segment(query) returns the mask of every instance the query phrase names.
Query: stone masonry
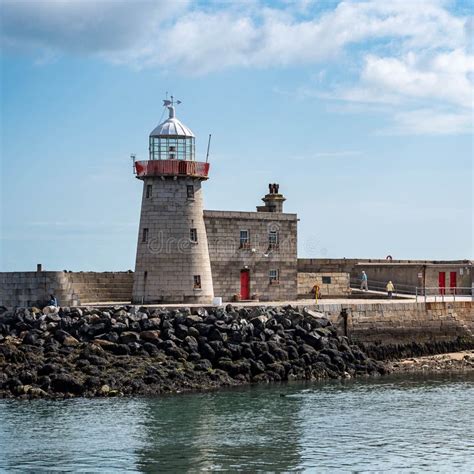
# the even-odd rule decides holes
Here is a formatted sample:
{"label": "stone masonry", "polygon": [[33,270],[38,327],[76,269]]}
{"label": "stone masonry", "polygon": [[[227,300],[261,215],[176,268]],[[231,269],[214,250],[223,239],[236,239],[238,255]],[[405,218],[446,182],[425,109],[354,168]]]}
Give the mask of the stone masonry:
{"label": "stone masonry", "polygon": [[[297,249],[296,245],[297,237],[297,215],[278,212],[241,212],[219,211],[204,211],[204,216],[208,238],[215,296],[222,296],[224,301],[231,301],[241,293],[240,280],[241,270],[249,271],[251,297],[262,301],[281,300],[294,300],[297,295]],[[241,246],[239,238],[240,231],[248,231],[249,243]],[[278,232],[278,245],[270,245],[269,239],[270,232]],[[277,281],[270,281],[270,271],[275,271],[278,276]]]}
{"label": "stone masonry", "polygon": [[316,284],[319,288],[319,294],[323,297],[345,297],[351,293],[350,286],[350,277],[349,273],[341,272],[328,272],[320,273],[298,272],[297,278],[298,284],[298,298],[314,298],[314,287]]}
{"label": "stone masonry", "polygon": [[[203,217],[203,204],[201,180],[188,177],[179,177],[175,179],[168,177],[148,177],[144,181],[133,293],[133,303],[210,303],[213,297],[213,288],[206,230]],[[191,228],[196,230],[196,241],[192,241],[190,234]],[[193,187],[193,197],[188,196],[188,185]],[[200,278],[200,288],[195,286],[195,277]]]}
{"label": "stone masonry", "polygon": [[73,306],[87,303],[113,301],[130,301],[133,282],[133,272],[73,272],[51,271],[42,271],[40,272],[8,272],[0,273],[0,304],[8,307],[23,306],[40,306],[49,300],[49,294],[55,294],[61,306]]}
{"label": "stone masonry", "polygon": [[[353,340],[367,344],[385,345],[389,344],[426,343],[441,341],[454,341],[461,337],[474,341],[474,301],[440,302],[415,303],[411,302],[393,302],[387,303],[341,304],[320,304],[314,307],[326,314],[332,322],[338,326],[340,334],[348,334]],[[343,313],[347,313],[347,324],[345,328]]]}

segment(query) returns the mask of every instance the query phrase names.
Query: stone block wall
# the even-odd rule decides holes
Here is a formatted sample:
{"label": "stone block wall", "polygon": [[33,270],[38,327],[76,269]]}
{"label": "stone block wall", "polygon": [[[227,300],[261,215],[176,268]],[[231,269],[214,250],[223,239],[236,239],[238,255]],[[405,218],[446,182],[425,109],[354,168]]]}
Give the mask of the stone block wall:
{"label": "stone block wall", "polygon": [[[470,301],[455,302],[420,303],[404,302],[392,302],[373,304],[321,304],[316,306],[318,310],[325,312],[338,329],[342,335],[347,328],[347,333],[353,340],[367,344],[387,345],[392,344],[425,343],[444,341],[448,342],[463,338],[474,340],[474,302]],[[341,313],[344,309],[348,313],[346,329]]]}
{"label": "stone block wall", "polygon": [[[179,177],[178,179],[154,177],[145,179],[144,183],[138,241],[133,292],[133,302],[138,304],[143,303],[211,303],[213,296],[213,289],[207,236],[203,216],[203,201],[201,181],[197,179]],[[191,228],[196,231],[196,240],[191,240]],[[188,185],[193,191],[192,195],[188,195]],[[200,286],[196,283],[195,279],[200,279]]]}
{"label": "stone block wall", "polygon": [[[240,280],[241,270],[248,270],[250,278],[250,293],[262,301],[283,300],[294,300],[297,295],[297,250],[296,246],[297,232],[297,214],[252,212],[204,211],[204,216],[209,245],[209,250],[215,295],[222,297],[224,301],[232,301],[233,297],[240,294]],[[278,248],[271,248],[269,244],[269,234],[271,230],[278,232]],[[249,244],[241,248],[240,241],[240,230],[248,230],[250,239]],[[278,282],[270,283],[269,270],[277,270],[279,275]]]}
{"label": "stone block wall", "polygon": [[133,279],[133,273],[129,272],[74,272],[67,273],[69,286],[81,304],[101,302],[130,302],[132,297]]}
{"label": "stone block wall", "polygon": [[0,273],[0,304],[8,307],[21,306],[29,306],[43,304],[48,301],[50,294],[54,294],[63,305],[72,305],[80,303],[69,284],[68,273],[48,271],[49,272],[4,272]]}
{"label": "stone block wall", "polygon": [[[314,298],[314,293],[313,289],[315,285],[319,286],[320,295],[324,297],[343,297],[348,295],[351,293],[350,286],[350,273],[340,272],[308,273],[298,272],[297,278],[298,292],[298,298]],[[323,283],[323,277],[328,278],[330,278],[331,283]]]}
{"label": "stone block wall", "polygon": [[125,272],[59,272],[46,271],[42,272],[0,272],[0,304],[8,307],[42,305],[48,300],[50,294],[55,294],[61,306],[71,306],[95,302],[130,302],[132,293],[133,273]]}

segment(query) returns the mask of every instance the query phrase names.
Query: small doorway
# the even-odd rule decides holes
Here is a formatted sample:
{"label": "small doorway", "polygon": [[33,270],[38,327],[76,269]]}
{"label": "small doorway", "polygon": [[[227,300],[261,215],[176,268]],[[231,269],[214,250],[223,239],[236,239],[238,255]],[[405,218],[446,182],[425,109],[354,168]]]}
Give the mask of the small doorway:
{"label": "small doorway", "polygon": [[445,295],[446,279],[446,273],[444,272],[439,272],[438,278],[439,294]]}
{"label": "small doorway", "polygon": [[248,269],[243,269],[240,273],[240,296],[242,300],[249,300],[250,298],[250,273]]}
{"label": "small doorway", "polygon": [[455,270],[454,272],[450,272],[450,291],[453,295],[455,293],[457,284],[457,273]]}

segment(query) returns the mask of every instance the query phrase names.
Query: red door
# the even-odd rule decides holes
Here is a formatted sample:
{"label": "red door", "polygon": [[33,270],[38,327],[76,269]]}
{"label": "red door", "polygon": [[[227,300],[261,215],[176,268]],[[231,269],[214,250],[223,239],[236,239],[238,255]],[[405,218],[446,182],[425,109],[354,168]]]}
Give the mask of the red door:
{"label": "red door", "polygon": [[250,285],[249,270],[241,270],[240,275],[240,284],[241,288],[240,291],[240,295],[242,300],[249,300],[250,298]]}
{"label": "red door", "polygon": [[457,285],[457,272],[450,272],[450,287],[451,293],[454,293]]}
{"label": "red door", "polygon": [[444,272],[439,272],[438,282],[439,288],[439,293],[441,294],[445,294],[446,278],[446,273]]}

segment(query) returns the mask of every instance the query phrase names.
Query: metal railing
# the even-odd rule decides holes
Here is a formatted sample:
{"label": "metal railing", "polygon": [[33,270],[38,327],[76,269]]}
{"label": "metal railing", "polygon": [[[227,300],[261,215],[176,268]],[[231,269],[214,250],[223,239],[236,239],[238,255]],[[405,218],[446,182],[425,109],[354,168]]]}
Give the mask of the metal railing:
{"label": "metal railing", "polygon": [[415,295],[416,303],[420,300],[426,302],[428,299],[435,302],[440,301],[442,302],[447,301],[456,301],[456,298],[461,299],[466,299],[466,297],[470,297],[471,301],[474,301],[474,288],[470,287],[417,287]]}
{"label": "metal railing", "polygon": [[150,176],[188,176],[206,178],[208,177],[210,164],[208,163],[192,161],[172,160],[148,160],[146,161],[136,161],[134,164],[136,175],[140,178]]}

